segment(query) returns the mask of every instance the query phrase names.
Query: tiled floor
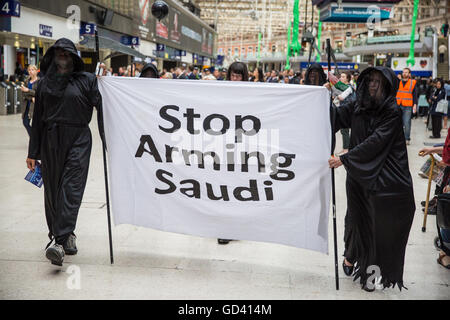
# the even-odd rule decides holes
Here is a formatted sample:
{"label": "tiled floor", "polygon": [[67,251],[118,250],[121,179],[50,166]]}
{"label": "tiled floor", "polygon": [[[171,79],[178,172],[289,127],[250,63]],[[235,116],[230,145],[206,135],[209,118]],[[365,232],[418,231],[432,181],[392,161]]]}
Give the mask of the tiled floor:
{"label": "tiled floor", "polygon": [[[410,167],[414,181],[417,211],[408,243],[404,280],[409,290],[387,289],[368,294],[349,278],[345,277],[340,267],[340,291],[335,290],[333,252],[328,256],[314,252],[281,245],[243,241],[236,241],[224,246],[217,245],[216,239],[204,238],[168,233],[126,225],[113,227],[115,265],[110,264],[101,148],[94,119],[91,123],[94,139],[94,143],[88,182],[82,207],[80,211],[77,229],[79,254],[75,256],[66,256],[63,268],[52,266],[44,257],[44,248],[48,240],[43,205],[43,190],[33,187],[23,179],[27,171],[25,162],[28,140],[19,115],[0,116],[0,299],[450,299],[450,272],[436,263],[437,253],[432,245],[435,234],[435,216],[428,216],[428,229],[426,233],[421,232],[423,218],[420,201],[425,199],[427,182],[416,174],[425,160],[416,155],[425,142],[429,142],[423,121],[419,119],[413,121],[412,143],[409,147]],[[339,250],[341,256],[343,249],[343,220],[345,213],[345,170],[341,168],[336,171],[337,206]],[[330,248],[332,248],[332,223],[330,223]],[[336,151],[340,150],[341,137],[338,133],[338,145]],[[339,256],[339,267],[342,260]]]}

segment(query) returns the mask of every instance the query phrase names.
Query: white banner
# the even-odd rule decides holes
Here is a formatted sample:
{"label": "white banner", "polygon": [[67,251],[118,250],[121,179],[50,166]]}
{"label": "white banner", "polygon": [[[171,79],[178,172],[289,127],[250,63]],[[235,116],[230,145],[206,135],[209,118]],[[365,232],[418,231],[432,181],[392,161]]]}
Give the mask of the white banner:
{"label": "white banner", "polygon": [[171,232],[215,238],[272,242],[328,253],[328,219],[331,184],[329,161],[331,145],[331,131],[329,113],[329,95],[324,87],[261,83],[145,79],[113,77],[102,77],[99,82],[103,103],[106,138],[108,150],[111,204],[115,224],[132,224]]}

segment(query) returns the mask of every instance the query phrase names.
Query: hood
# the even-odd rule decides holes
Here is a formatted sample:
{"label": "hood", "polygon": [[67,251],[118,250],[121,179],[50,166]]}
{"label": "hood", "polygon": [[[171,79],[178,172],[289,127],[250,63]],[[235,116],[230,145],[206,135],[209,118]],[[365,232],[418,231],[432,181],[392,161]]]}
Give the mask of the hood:
{"label": "hood", "polygon": [[388,86],[389,90],[386,97],[384,103],[379,106],[378,111],[382,109],[388,102],[396,102],[396,96],[398,89],[399,85],[399,81],[394,71],[391,68],[379,66],[377,67],[370,67],[364,70],[359,76],[357,82],[357,100],[359,101],[357,109],[363,110],[361,102],[364,99],[363,94],[364,96],[365,86],[368,85],[368,77],[371,72],[375,70],[379,71],[382,75],[387,81],[389,85]]}
{"label": "hood", "polygon": [[140,77],[143,77],[143,73],[144,75],[146,71],[150,69],[156,74],[156,78],[160,78],[159,73],[156,66],[152,63],[148,63],[144,65],[140,74]]}
{"label": "hood", "polygon": [[384,77],[388,82],[390,85],[391,91],[389,94],[390,97],[391,95],[395,97],[397,93],[399,85],[399,81],[396,74],[395,73],[391,68],[379,66],[377,67],[370,67],[364,70],[359,76],[357,82],[357,87],[358,87],[363,84],[363,81],[367,81],[367,77],[370,73],[371,71],[376,70],[380,72],[381,72]]}
{"label": "hood", "polygon": [[304,83],[308,85],[312,85],[311,84],[309,81],[309,75],[312,70],[315,70],[319,72],[319,85],[321,86],[325,84],[327,78],[325,73],[321,65],[317,63],[312,63],[308,68],[305,74],[305,78]]}
{"label": "hood", "polygon": [[66,38],[60,38],[48,49],[43,58],[41,62],[40,67],[41,72],[45,75],[52,63],[54,58],[54,53],[56,48],[61,48],[71,53],[73,60],[74,68],[73,72],[79,72],[84,71],[84,64],[82,60],[78,55],[77,49],[72,41]]}

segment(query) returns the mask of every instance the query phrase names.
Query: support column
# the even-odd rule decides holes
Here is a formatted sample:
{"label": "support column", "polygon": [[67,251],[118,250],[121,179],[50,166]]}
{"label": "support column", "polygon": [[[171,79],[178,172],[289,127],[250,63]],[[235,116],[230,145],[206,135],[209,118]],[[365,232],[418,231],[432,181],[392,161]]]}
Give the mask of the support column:
{"label": "support column", "polygon": [[4,74],[10,76],[10,75],[14,75],[16,58],[16,48],[10,45],[3,45],[4,57]]}

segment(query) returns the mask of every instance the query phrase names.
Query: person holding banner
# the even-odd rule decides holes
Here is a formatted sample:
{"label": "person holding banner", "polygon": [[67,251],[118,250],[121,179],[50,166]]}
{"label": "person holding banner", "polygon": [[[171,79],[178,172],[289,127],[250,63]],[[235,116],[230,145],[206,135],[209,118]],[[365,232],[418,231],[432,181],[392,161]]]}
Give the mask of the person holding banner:
{"label": "person holding banner", "polygon": [[406,246],[415,211],[415,206],[412,181],[409,169],[405,137],[403,130],[402,113],[396,102],[396,98],[399,82],[394,72],[387,67],[370,67],[362,72],[357,83],[357,100],[340,106],[331,108],[332,124],[335,132],[342,128],[351,128],[349,152],[338,157],[332,156],[329,161],[330,168],[337,168],[343,165],[347,172],[347,214],[345,218],[345,234],[344,270],[348,276],[353,273],[355,280],[359,278],[364,290],[373,292],[375,278],[380,276],[383,287],[397,286],[403,288],[403,271]]}
{"label": "person holding banner", "polygon": [[142,78],[159,78],[159,73],[156,66],[152,63],[151,62],[144,65],[146,66],[143,67],[139,77]]}
{"label": "person holding banner", "polygon": [[[37,160],[41,160],[42,175],[44,186],[46,220],[48,225],[50,242],[46,248],[46,256],[53,264],[61,266],[63,262],[65,254],[72,255],[77,253],[74,231],[87,179],[92,142],[91,132],[88,125],[92,117],[93,107],[97,107],[99,129],[102,140],[104,141],[102,114],[102,99],[97,86],[97,79],[95,75],[84,71],[84,63],[77,53],[76,47],[70,39],[61,38],[47,51],[41,63],[41,70],[44,75],[37,86],[33,123],[26,162],[29,169],[34,171]],[[56,243],[49,248],[54,239]]]}
{"label": "person holding banner", "polygon": [[305,74],[305,79],[304,84],[309,85],[323,86],[326,82],[326,74],[325,74],[321,65],[317,63],[312,63],[308,68]]}
{"label": "person holding banner", "polygon": [[[248,73],[248,69],[246,64],[242,62],[238,62],[236,61],[231,64],[228,69],[227,74],[227,78],[231,81],[249,81]],[[224,245],[229,243],[229,242],[233,240],[227,239],[222,239],[218,238],[218,244]]]}
{"label": "person holding banner", "polygon": [[232,81],[248,81],[248,69],[246,64],[245,63],[236,61],[237,62],[234,62],[229,66],[227,76],[227,80]]}

